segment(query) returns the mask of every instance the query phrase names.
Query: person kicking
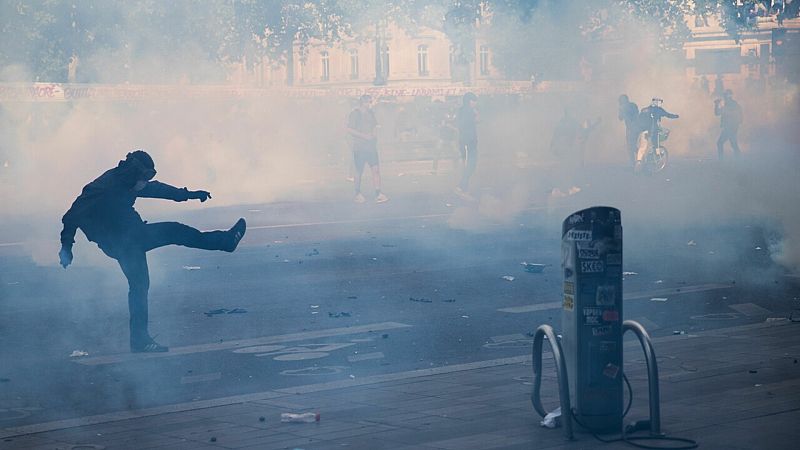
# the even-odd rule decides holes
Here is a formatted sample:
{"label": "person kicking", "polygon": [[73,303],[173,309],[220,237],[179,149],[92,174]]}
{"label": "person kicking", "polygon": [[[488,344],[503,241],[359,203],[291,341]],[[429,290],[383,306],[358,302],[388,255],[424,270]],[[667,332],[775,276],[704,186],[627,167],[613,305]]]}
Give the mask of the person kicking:
{"label": "person kicking", "polygon": [[179,202],[194,199],[204,202],[212,197],[210,193],[202,190],[191,191],[186,188],[178,188],[153,180],[156,174],[154,161],[144,150],[136,150],[127,154],[125,160],[87,184],[62,219],[61,246],[59,253],[60,265],[66,269],[73,261],[72,249],[76,232],[79,227],[90,241],[95,242],[104,253],[118,262],[129,284],[128,300],[130,319],[130,348],[132,352],[168,352],[168,347],[156,343],[148,332],[148,304],[149,274],[146,253],[151,250],[168,245],[178,245],[200,249],[233,252],[245,234],[246,222],[242,217],[227,231],[202,232],[192,227],[176,222],[146,223],[133,207],[137,198],[161,198]]}

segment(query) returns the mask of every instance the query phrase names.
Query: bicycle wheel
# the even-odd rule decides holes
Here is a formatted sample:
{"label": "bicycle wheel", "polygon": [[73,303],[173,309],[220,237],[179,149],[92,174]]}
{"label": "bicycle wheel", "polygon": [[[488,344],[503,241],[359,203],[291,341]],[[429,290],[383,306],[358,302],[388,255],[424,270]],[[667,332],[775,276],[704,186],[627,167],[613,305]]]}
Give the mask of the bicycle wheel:
{"label": "bicycle wheel", "polygon": [[668,160],[668,152],[666,148],[662,146],[658,146],[653,153],[653,164],[652,168],[654,173],[662,170],[666,167]]}

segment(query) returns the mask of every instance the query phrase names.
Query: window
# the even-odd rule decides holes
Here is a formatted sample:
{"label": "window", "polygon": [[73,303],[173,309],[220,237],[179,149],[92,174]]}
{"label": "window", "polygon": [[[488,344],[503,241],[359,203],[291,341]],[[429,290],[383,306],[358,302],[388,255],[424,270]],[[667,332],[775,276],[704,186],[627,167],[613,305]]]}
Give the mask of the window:
{"label": "window", "polygon": [[388,45],[387,45],[383,47],[382,58],[383,67],[384,71],[384,75],[387,80],[390,73],[390,51]]}
{"label": "window", "polygon": [[428,76],[428,45],[419,45],[417,49],[418,63],[418,72],[419,76]]}
{"label": "window", "polygon": [[321,81],[330,81],[330,66],[329,53],[326,51],[321,52],[322,72]]}
{"label": "window", "polygon": [[485,45],[480,45],[480,75],[489,75],[489,48]]}
{"label": "window", "polygon": [[349,50],[350,64],[350,79],[357,79],[359,75],[359,69],[358,50],[354,49]]}

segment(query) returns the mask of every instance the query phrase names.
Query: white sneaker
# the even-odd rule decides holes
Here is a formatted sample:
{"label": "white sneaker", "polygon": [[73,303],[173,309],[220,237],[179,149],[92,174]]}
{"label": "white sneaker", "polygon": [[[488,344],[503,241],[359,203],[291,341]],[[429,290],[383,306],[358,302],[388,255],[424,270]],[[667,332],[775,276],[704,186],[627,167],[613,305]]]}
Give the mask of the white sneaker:
{"label": "white sneaker", "polygon": [[376,197],[375,203],[383,203],[388,201],[389,199],[385,194],[381,193]]}
{"label": "white sneaker", "polygon": [[357,203],[364,203],[366,200],[364,196],[360,193],[359,193],[355,195],[354,201]]}

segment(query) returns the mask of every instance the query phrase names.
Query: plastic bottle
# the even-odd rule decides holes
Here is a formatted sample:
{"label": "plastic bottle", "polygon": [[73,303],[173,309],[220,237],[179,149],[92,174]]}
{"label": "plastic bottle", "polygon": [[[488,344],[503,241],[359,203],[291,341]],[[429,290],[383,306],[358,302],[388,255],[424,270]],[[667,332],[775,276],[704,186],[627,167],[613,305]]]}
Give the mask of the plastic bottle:
{"label": "plastic bottle", "polygon": [[320,421],[320,413],[307,412],[307,413],[298,414],[294,413],[281,413],[281,422],[304,423],[311,423]]}

